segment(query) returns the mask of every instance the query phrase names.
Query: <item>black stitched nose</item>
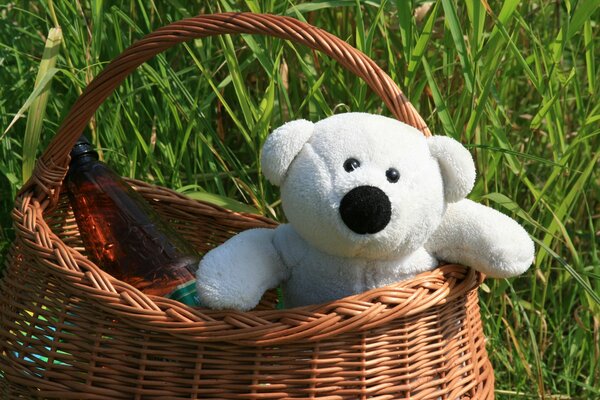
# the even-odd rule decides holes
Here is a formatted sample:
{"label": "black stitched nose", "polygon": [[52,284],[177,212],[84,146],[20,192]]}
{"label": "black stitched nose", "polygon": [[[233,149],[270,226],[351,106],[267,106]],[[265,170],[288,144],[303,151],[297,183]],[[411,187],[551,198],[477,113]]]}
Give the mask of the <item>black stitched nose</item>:
{"label": "black stitched nose", "polygon": [[346,194],[341,201],[339,210],[343,221],[353,232],[360,234],[373,234],[385,229],[391,218],[391,204],[387,195],[381,189],[371,186],[360,186],[353,189]]}

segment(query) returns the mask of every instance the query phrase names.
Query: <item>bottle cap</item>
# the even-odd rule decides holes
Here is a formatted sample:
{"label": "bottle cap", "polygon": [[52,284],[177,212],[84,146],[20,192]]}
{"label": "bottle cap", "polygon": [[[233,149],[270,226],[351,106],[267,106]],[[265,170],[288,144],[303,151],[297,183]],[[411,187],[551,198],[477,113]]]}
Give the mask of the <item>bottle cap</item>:
{"label": "bottle cap", "polygon": [[75,159],[84,155],[91,155],[97,159],[98,159],[98,154],[89,140],[83,134],[78,140],[72,149],[70,153],[71,159]]}

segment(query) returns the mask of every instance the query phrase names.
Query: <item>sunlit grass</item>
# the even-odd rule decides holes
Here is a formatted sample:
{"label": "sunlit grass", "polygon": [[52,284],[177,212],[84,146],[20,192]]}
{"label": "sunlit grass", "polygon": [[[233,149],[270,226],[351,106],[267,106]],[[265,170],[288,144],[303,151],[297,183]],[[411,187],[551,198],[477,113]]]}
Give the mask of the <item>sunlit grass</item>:
{"label": "sunlit grass", "polygon": [[[430,3],[419,1],[322,1],[300,4],[271,1],[160,2],[87,0],[74,2],[14,2],[0,7],[0,133],[4,131],[33,92],[48,32],[58,24],[63,36],[37,150],[23,148],[27,119],[19,119],[0,140],[0,246],[5,247],[12,237],[9,214],[16,189],[22,184],[23,155],[33,159],[48,142],[79,93],[108,62],[141,36],[167,23],[202,12],[237,10],[285,14],[306,20],[346,40],[368,54],[396,80],[436,134],[452,135],[467,145],[476,159],[479,176],[471,198],[495,207],[519,220],[536,241],[537,253],[535,264],[525,276],[510,280],[487,280],[481,291],[483,321],[496,374],[498,398],[537,398],[542,395],[578,399],[600,398],[600,261],[598,257],[600,204],[600,96],[598,92],[600,1],[542,2],[447,0]],[[364,84],[327,58],[278,39],[246,35],[209,38],[172,49],[139,68],[98,111],[89,132],[105,160],[120,173],[205,198],[206,191],[249,204],[269,217],[282,218],[277,189],[269,185],[260,174],[259,149],[271,129],[294,118],[320,119],[335,112],[360,111],[390,114]]]}

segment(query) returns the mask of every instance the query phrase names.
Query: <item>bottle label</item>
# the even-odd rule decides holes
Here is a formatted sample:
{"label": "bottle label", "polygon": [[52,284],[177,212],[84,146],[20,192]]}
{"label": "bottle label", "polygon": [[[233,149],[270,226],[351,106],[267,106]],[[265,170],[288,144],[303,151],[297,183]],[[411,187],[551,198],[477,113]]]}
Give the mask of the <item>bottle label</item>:
{"label": "bottle label", "polygon": [[187,305],[192,306],[199,306],[200,302],[196,290],[196,281],[197,280],[193,279],[182,284],[177,286],[172,292],[166,295],[166,297],[180,302]]}

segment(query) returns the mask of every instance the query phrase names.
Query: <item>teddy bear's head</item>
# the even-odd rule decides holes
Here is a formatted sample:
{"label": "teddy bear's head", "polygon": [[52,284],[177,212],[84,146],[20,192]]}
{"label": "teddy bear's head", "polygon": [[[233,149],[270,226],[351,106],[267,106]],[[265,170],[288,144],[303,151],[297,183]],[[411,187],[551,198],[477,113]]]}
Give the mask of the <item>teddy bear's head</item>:
{"label": "teddy bear's head", "polygon": [[262,154],[262,168],[265,175],[272,183],[281,187],[282,205],[288,220],[305,241],[331,255],[372,259],[398,258],[411,253],[423,245],[439,225],[448,203],[462,199],[471,191],[475,177],[475,168],[470,154],[460,143],[448,137],[438,136],[426,138],[416,129],[391,118],[363,113],[347,113],[332,116],[316,123],[303,120],[292,121],[275,130],[265,142]]}

